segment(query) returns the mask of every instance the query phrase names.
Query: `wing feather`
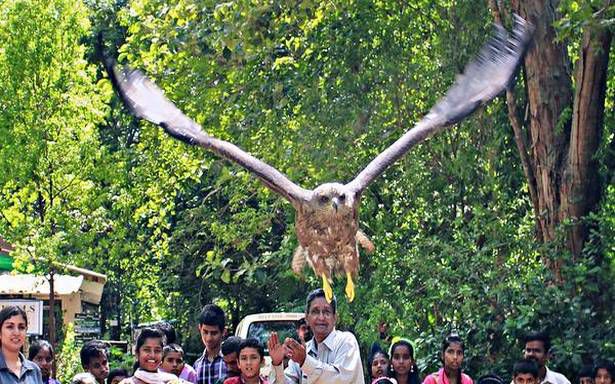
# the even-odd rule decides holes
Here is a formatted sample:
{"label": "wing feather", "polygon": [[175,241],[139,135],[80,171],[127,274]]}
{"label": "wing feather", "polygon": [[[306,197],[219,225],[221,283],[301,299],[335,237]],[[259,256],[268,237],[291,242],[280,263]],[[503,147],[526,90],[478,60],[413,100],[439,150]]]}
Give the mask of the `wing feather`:
{"label": "wing feather", "polygon": [[435,134],[444,128],[462,120],[473,112],[480,106],[486,104],[507,88],[512,81],[530,41],[533,31],[532,25],[517,15],[514,15],[513,30],[511,35],[500,25],[495,25],[495,34],[481,49],[476,59],[466,66],[464,73],[458,77],[455,83],[446,94],[430,111],[423,119],[368,164],[347,186],[356,193],[360,193],[370,183],[415,145]]}
{"label": "wing feather", "polygon": [[106,66],[112,81],[125,104],[134,115],[163,127],[168,134],[191,145],[198,145],[211,150],[219,155],[240,165],[259,178],[264,184],[275,192],[283,196],[292,203],[299,201],[307,200],[309,192],[291,181],[283,174],[273,167],[258,159],[229,142],[213,137],[204,132],[201,126],[185,115],[169,100],[165,96],[162,90],[141,72],[127,67],[120,68],[112,62],[107,61]]}

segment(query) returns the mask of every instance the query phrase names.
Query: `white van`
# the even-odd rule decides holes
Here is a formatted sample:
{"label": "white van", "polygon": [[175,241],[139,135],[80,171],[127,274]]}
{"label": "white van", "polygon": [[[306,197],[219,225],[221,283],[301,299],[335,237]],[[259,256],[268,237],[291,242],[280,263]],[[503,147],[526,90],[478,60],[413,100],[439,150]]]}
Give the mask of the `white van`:
{"label": "white van", "polygon": [[267,343],[270,333],[276,331],[281,341],[288,337],[298,339],[297,332],[299,321],[305,317],[304,313],[289,312],[283,313],[262,313],[249,315],[243,318],[238,325],[236,330],[235,335],[245,339],[251,337],[258,339],[265,349],[265,365],[261,370],[261,374],[268,375],[271,369],[271,359],[268,352]]}

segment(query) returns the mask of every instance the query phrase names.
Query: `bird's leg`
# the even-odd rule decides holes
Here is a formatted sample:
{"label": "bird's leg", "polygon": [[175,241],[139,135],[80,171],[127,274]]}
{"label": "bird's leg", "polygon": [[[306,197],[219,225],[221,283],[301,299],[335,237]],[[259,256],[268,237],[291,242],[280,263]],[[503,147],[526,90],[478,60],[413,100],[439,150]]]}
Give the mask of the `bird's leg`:
{"label": "bird's leg", "polygon": [[322,273],[323,289],[325,293],[325,297],[329,304],[332,300],[333,296],[333,291],[331,285],[330,285],[326,276],[325,273]]}
{"label": "bird's leg", "polygon": [[354,284],[352,280],[352,277],[350,272],[346,272],[347,282],[345,289],[345,292],[349,302],[351,302],[354,300],[355,296],[354,288],[355,288]]}

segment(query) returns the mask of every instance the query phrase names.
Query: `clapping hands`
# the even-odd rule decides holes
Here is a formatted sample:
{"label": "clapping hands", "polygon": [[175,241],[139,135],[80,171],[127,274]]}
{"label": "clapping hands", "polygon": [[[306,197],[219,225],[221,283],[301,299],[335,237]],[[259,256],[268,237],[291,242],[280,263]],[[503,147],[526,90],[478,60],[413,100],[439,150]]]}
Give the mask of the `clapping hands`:
{"label": "clapping hands", "polygon": [[301,366],[304,362],[306,357],[306,352],[305,347],[295,340],[291,338],[286,338],[284,343],[280,343],[279,338],[276,332],[272,332],[268,341],[269,354],[272,360],[272,364],[275,366],[282,364],[284,357],[290,358]]}

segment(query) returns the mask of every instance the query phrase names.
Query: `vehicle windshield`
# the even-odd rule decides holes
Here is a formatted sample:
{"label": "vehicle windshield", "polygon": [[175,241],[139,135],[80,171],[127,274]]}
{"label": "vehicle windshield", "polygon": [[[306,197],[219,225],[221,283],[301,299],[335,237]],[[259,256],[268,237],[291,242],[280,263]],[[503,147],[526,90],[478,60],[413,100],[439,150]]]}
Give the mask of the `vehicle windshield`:
{"label": "vehicle windshield", "polygon": [[282,341],[289,337],[298,339],[296,329],[297,321],[289,320],[285,320],[283,321],[271,321],[255,322],[251,323],[248,330],[247,337],[253,337],[258,339],[265,349],[265,354],[269,355],[267,347],[267,343],[270,333],[274,331],[278,334],[280,340]]}

